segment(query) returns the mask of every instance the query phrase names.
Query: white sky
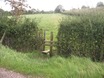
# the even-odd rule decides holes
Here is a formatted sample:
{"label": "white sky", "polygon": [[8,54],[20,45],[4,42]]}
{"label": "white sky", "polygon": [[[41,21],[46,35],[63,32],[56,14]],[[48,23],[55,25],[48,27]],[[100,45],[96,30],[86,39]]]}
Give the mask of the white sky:
{"label": "white sky", "polygon": [[[68,10],[72,8],[79,8],[83,5],[92,7],[96,7],[97,2],[101,2],[100,1],[104,3],[104,0],[27,0],[27,2],[31,7],[36,9],[48,11],[53,10],[55,9],[57,5],[61,4],[64,8],[64,9]],[[4,5],[6,4],[2,1],[4,0],[0,0],[0,7],[4,9],[5,10],[10,10],[10,6],[8,5]]]}

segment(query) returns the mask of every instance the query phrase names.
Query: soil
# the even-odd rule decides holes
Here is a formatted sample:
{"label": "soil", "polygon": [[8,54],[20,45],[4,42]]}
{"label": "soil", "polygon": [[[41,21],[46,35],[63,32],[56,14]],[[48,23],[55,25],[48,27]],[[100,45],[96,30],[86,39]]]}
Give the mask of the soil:
{"label": "soil", "polygon": [[6,68],[0,68],[0,78],[31,78],[33,77],[23,75],[19,73],[5,69]]}

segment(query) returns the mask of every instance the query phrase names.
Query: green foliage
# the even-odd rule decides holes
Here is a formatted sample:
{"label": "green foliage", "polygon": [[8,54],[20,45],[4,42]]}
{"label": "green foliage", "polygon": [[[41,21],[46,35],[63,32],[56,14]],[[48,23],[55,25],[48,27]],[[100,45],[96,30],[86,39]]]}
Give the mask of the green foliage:
{"label": "green foliage", "polygon": [[0,8],[0,16],[7,16],[12,14],[8,11],[4,11],[4,10]]}
{"label": "green foliage", "polygon": [[[20,19],[17,21],[16,22],[15,18],[3,18],[5,19],[1,20],[0,25],[0,31],[1,29],[0,34],[0,38],[3,34],[5,30],[6,31],[6,35],[3,41],[3,44],[8,46],[19,51],[26,51],[24,52],[29,51],[31,51],[36,49],[40,47],[42,45],[37,43],[41,43],[42,42],[42,37],[40,37],[38,38],[38,31],[37,23],[35,19],[33,20],[25,18],[26,19]],[[38,39],[38,40],[37,42],[37,37]],[[39,39],[40,39],[41,39],[40,42]]]}
{"label": "green foliage", "polygon": [[104,58],[104,19],[103,17],[104,15],[100,14],[94,14],[93,12],[93,16],[91,13],[91,15],[87,15],[80,17],[75,18],[77,19],[71,19],[69,18],[63,19],[61,23],[60,22],[60,26],[57,38],[58,40],[58,53],[61,55],[68,56],[72,54],[73,55],[82,56],[89,57],[96,61],[102,61]]}
{"label": "green foliage", "polygon": [[62,13],[64,10],[62,5],[58,5],[55,9],[55,12],[58,13]]}
{"label": "green foliage", "polygon": [[97,7],[104,7],[104,3],[102,2],[98,2],[96,6]]}
{"label": "green foliage", "polygon": [[9,29],[9,27],[7,23],[9,19],[5,16],[0,15],[0,39],[2,37],[3,33]]}
{"label": "green foliage", "polygon": [[104,65],[103,63],[99,63],[93,62],[89,59],[85,58],[81,58],[73,56],[70,58],[64,58],[57,56],[59,57],[55,57],[48,59],[49,58],[44,58],[40,53],[35,51],[34,53],[18,53],[15,51],[10,49],[3,46],[1,46],[0,49],[0,67],[4,67],[8,69],[14,70],[14,71],[30,75],[33,75],[34,77],[35,78],[103,78],[104,72]]}
{"label": "green foliage", "polygon": [[[61,14],[33,14],[33,15],[24,15],[24,17],[28,18],[30,20],[30,19],[33,20],[33,23],[35,21],[37,23],[38,31],[41,31],[39,29],[45,30],[47,35],[46,37],[49,40],[50,39],[50,32],[55,32],[53,33],[54,34],[54,40],[56,40],[56,35],[57,35],[58,29],[59,27],[58,26],[59,26],[59,22],[63,16],[64,17],[64,15],[61,15]],[[15,20],[11,19],[11,22],[10,19],[7,18],[6,16],[6,19],[3,20],[0,20],[0,21],[3,21],[0,24],[3,24],[4,23],[5,26],[2,25],[0,27],[2,26],[2,27],[5,27],[6,29],[8,28],[6,26],[7,26],[12,28],[9,29],[9,31],[13,29],[13,32],[16,30],[16,31],[21,32],[19,31],[21,28],[20,28],[21,26],[19,25],[17,26],[17,24],[21,23],[20,24],[23,23],[23,20],[22,21],[21,20],[16,24]],[[40,40],[42,40],[42,38],[39,38],[39,36],[37,35],[38,37],[36,37],[36,39],[33,42],[32,44],[34,44],[34,49],[36,48],[36,49],[39,49],[39,48],[42,42]],[[1,34],[0,34],[0,38],[2,37],[3,34],[5,32],[2,30],[3,28],[0,28],[0,32]],[[15,44],[15,42],[19,44],[19,47],[18,48],[20,47],[21,49],[22,47],[20,47],[20,44],[22,45],[23,43],[22,42],[21,43],[19,42],[20,43],[16,42],[17,41],[17,36],[16,36],[16,39],[15,42],[13,44]],[[7,40],[7,42],[5,44],[7,44],[8,43],[9,46],[9,42],[12,42],[11,38],[9,38],[9,41]],[[6,20],[9,20],[9,26],[8,26],[8,24],[7,25],[5,25],[6,23],[5,22],[6,22]],[[13,45],[12,47],[17,47]],[[26,25],[28,22],[26,22]],[[11,18],[10,16],[9,18]],[[24,32],[24,31],[21,31]],[[22,35],[22,34],[19,34]],[[20,29],[18,30],[18,29]],[[1,32],[2,31],[2,33]],[[23,39],[22,40],[23,41]],[[35,47],[35,46],[37,46]],[[5,22],[4,21],[5,21]],[[14,21],[14,22],[13,21]],[[14,24],[13,24],[14,23]],[[17,27],[16,26],[17,26]],[[5,29],[4,29],[5,30]],[[9,34],[9,33],[8,33]],[[7,36],[7,35],[6,35]],[[6,39],[6,38],[5,38]],[[6,40],[5,40],[6,41]],[[25,45],[26,46],[26,45]],[[25,49],[25,48],[24,49]],[[20,50],[19,50],[20,51]]]}

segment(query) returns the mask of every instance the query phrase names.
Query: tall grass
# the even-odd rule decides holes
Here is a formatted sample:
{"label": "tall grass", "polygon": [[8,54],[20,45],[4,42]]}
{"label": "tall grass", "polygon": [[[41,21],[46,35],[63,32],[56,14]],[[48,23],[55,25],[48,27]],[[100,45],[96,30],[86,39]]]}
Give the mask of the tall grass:
{"label": "tall grass", "polygon": [[44,55],[39,54],[39,52],[28,53],[24,54],[22,53],[18,53],[15,51],[10,49],[3,46],[1,46],[0,49],[0,67],[4,67],[8,69],[9,69],[22,73],[30,75],[33,75],[34,77],[47,78],[103,78],[104,74],[104,65],[103,63],[99,63],[93,62],[89,59],[85,58],[80,58],[72,56],[71,58],[67,58],[67,59],[57,56],[56,56],[52,58],[44,57]]}

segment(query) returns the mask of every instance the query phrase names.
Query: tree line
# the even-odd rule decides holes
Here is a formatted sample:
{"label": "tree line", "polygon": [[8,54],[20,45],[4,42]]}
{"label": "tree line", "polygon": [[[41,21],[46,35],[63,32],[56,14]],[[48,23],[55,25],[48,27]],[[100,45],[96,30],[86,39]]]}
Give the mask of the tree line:
{"label": "tree line", "polygon": [[[57,5],[54,11],[53,10],[47,11],[37,9],[33,8],[31,8],[28,10],[24,9],[26,8],[23,8],[19,9],[21,8],[16,9],[17,7],[15,8],[14,4],[15,5],[17,6],[18,3],[19,6],[18,7],[24,7],[22,6],[28,7],[26,6],[25,5],[22,1],[21,4],[21,6],[19,2],[21,1],[21,0],[16,3],[16,1],[14,0],[15,2],[15,4],[12,2],[11,2],[13,0],[4,0],[10,2],[10,5],[12,6],[12,10],[10,11],[6,11],[1,8],[0,9],[0,14],[9,15],[14,15],[12,14],[16,11],[15,10],[21,9],[20,10],[22,10],[23,13],[21,14],[39,14],[43,13],[41,14],[52,13],[61,13],[65,11],[65,10],[62,5]],[[96,8],[103,8],[104,7],[104,3],[103,2],[99,2],[96,4]],[[85,9],[90,8],[89,6],[82,5],[81,9]],[[25,2],[25,1],[24,0],[24,2]],[[29,5],[29,7],[30,7],[30,6]],[[13,8],[14,8],[14,9],[13,10]],[[19,12],[20,12],[21,11],[19,11]],[[16,12],[16,13],[17,13],[18,12]],[[12,5],[11,4],[12,3]]]}

